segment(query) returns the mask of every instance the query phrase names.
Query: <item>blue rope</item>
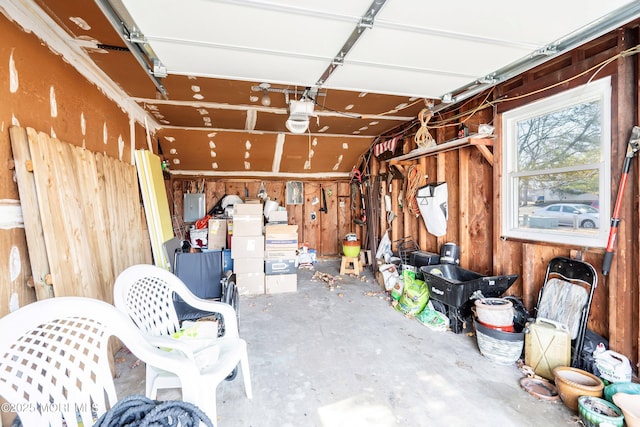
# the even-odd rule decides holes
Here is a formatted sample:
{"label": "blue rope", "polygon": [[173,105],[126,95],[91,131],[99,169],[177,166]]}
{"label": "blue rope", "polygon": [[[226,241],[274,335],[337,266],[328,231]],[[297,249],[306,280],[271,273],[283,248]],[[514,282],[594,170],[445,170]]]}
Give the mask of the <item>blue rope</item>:
{"label": "blue rope", "polygon": [[119,401],[108,411],[100,417],[94,427],[171,427],[175,426],[192,427],[198,427],[202,421],[207,427],[213,427],[213,423],[202,410],[193,404],[181,401],[155,401],[141,395],[130,395]]}

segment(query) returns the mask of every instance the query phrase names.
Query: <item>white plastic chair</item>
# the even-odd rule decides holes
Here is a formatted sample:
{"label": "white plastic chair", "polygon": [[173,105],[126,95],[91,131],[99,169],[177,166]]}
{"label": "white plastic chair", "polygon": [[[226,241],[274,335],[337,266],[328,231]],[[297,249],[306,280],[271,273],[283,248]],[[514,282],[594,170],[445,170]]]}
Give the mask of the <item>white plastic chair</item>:
{"label": "white plastic chair", "polygon": [[[15,409],[25,427],[34,426],[69,427],[90,426],[117,402],[117,398],[110,365],[109,340],[112,336],[119,338],[139,359],[160,369],[172,371],[186,383],[192,382],[199,374],[196,364],[180,353],[167,352],[150,345],[131,321],[114,307],[100,300],[80,297],[59,297],[39,301],[28,305],[0,318],[0,395]],[[194,389],[182,399],[197,405],[200,391]]]}
{"label": "white plastic chair", "polygon": [[[168,345],[166,339],[180,329],[179,320],[173,304],[175,294],[194,309],[221,314],[225,334],[217,338],[214,345],[218,347],[219,352],[211,352],[217,359],[201,370],[196,388],[202,393],[199,405],[215,424],[216,420],[216,386],[233,372],[240,363],[247,398],[252,398],[252,392],[246,342],[239,337],[237,320],[235,310],[228,304],[216,301],[200,299],[193,295],[182,281],[172,273],[154,265],[140,264],[128,268],[117,276],[114,287],[114,303],[117,308],[128,315],[152,344],[163,347],[170,347],[180,350],[193,359],[197,357],[192,348],[177,340],[173,340],[173,344]],[[146,396],[155,400],[158,389],[182,387],[183,393],[194,384],[183,384],[178,377],[171,373],[152,365],[147,365],[146,376]]]}

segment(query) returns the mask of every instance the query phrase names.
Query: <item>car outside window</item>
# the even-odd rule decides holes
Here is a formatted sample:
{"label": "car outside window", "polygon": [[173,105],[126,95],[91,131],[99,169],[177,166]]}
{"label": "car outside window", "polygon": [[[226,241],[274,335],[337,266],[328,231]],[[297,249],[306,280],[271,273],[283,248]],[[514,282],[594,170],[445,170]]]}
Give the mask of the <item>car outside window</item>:
{"label": "car outside window", "polygon": [[611,86],[607,77],[503,113],[502,211],[502,237],[561,243],[570,242],[578,246],[605,247],[609,231]]}

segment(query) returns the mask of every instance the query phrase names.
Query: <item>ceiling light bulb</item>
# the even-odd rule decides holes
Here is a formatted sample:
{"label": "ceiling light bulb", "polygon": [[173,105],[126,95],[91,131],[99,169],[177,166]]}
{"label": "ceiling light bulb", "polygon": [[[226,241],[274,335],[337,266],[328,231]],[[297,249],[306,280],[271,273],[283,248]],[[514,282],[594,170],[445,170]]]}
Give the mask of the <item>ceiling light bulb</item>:
{"label": "ceiling light bulb", "polygon": [[285,124],[289,131],[296,134],[300,134],[305,133],[308,128],[309,124],[309,119],[303,120],[295,119],[290,117]]}
{"label": "ceiling light bulb", "polygon": [[267,107],[271,105],[271,99],[269,95],[267,90],[264,90],[261,99],[261,103],[263,106],[267,106]]}

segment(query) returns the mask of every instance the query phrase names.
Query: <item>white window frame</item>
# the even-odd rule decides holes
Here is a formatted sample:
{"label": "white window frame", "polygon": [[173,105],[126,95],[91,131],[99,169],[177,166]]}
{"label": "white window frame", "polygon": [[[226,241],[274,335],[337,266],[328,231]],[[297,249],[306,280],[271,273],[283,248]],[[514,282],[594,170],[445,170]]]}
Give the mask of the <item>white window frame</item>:
{"label": "white window frame", "polygon": [[[501,200],[502,226],[502,237],[564,244],[569,244],[582,247],[606,247],[610,228],[611,168],[611,79],[607,77],[590,83],[514,109],[502,114],[503,155],[502,168],[502,196]],[[550,113],[574,105],[598,100],[601,106],[602,120],[601,151],[600,161],[595,165],[583,165],[585,169],[599,169],[599,196],[600,226],[597,232],[589,235],[560,229],[533,229],[519,226],[519,197],[518,178],[527,174],[517,172],[517,122]],[[554,170],[550,172],[564,172],[564,170]]]}

